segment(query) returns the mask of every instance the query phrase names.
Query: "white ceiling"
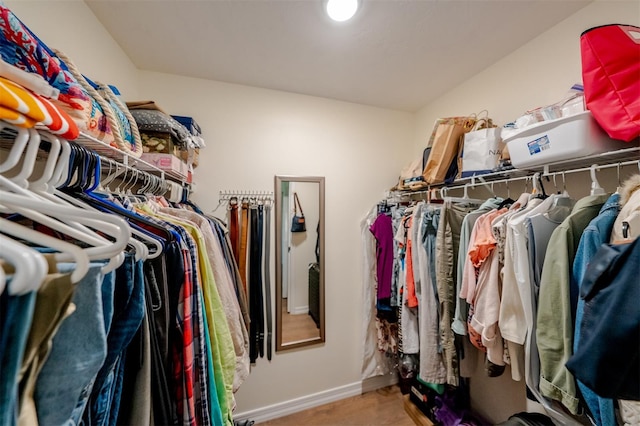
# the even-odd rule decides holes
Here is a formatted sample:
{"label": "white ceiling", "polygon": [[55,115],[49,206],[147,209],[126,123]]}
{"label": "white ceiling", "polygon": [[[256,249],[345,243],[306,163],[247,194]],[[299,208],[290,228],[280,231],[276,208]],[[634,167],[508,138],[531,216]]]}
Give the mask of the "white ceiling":
{"label": "white ceiling", "polygon": [[331,22],[324,14],[322,0],[272,0],[128,1],[84,0],[139,69],[189,76],[311,95],[400,110],[415,111],[529,41],[588,4],[593,0],[361,0],[361,8],[353,20],[340,24]]}

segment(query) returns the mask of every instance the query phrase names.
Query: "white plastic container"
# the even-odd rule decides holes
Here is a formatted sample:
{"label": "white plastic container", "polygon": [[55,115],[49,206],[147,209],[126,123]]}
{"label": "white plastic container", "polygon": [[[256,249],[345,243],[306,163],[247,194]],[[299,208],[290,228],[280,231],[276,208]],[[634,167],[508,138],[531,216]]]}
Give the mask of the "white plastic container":
{"label": "white plastic container", "polygon": [[588,110],[571,116],[537,123],[505,139],[513,166],[517,168],[523,168],[542,165],[560,161],[575,159],[582,157],[635,146],[634,144],[612,139],[603,131]]}

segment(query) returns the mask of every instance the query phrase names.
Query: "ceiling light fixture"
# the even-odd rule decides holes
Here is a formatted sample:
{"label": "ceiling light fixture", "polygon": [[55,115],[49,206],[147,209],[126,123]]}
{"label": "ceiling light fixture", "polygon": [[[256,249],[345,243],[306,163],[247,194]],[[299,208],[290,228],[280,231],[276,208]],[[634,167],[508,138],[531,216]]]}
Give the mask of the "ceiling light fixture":
{"label": "ceiling light fixture", "polygon": [[358,8],[359,4],[359,0],[326,0],[326,11],[329,17],[333,20],[339,22],[343,22],[348,20],[352,18],[355,14]]}

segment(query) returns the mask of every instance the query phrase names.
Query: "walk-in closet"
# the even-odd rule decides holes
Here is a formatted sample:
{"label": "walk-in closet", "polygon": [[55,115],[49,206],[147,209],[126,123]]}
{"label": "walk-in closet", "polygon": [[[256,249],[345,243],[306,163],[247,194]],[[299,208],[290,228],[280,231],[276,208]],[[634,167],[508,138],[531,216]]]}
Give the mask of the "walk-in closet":
{"label": "walk-in closet", "polygon": [[202,1],[73,0],[0,0],[0,426],[99,425],[513,425],[640,425],[640,43],[640,5],[637,0],[398,0]]}

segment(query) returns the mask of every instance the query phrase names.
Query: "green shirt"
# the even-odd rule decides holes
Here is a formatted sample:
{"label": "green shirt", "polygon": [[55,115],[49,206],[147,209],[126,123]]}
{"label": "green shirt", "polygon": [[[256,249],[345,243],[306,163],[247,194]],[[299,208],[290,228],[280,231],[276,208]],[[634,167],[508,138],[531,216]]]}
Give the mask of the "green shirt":
{"label": "green shirt", "polygon": [[536,330],[537,343],[540,359],[540,391],[542,395],[561,402],[572,414],[578,414],[578,403],[575,379],[565,366],[573,351],[573,326],[570,295],[571,271],[577,248],[583,231],[598,214],[602,206],[607,201],[609,194],[584,197],[577,202],[571,213],[554,231],[549,241],[543,267],[540,284]]}

